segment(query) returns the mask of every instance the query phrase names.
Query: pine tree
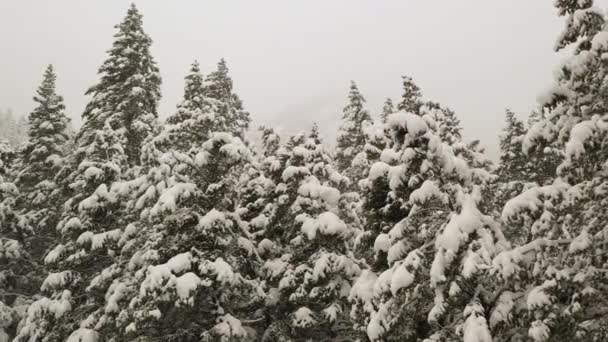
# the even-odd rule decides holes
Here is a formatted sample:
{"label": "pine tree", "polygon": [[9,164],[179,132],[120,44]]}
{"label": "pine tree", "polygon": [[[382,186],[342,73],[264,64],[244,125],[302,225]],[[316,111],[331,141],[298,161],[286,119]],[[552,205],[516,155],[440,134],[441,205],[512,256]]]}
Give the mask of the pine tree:
{"label": "pine tree", "polygon": [[50,64],[46,70],[34,100],[38,105],[29,115],[29,137],[27,145],[19,152],[17,161],[14,166],[16,175],[14,183],[19,192],[2,204],[2,225],[0,225],[0,233],[5,238],[13,239],[13,244],[19,244],[23,250],[17,263],[13,263],[3,278],[11,285],[4,288],[10,290],[25,296],[24,298],[15,297],[5,304],[9,305],[22,304],[23,300],[37,292],[45,276],[42,259],[48,248],[55,242],[55,227],[58,220],[60,209],[57,203],[58,196],[57,187],[53,179],[62,166],[68,134],[67,130],[69,119],[65,116],[62,97],[56,94],[55,84],[56,76]]}
{"label": "pine tree", "polygon": [[420,88],[416,85],[411,77],[407,76],[402,76],[403,92],[402,99],[397,106],[397,109],[403,111],[416,114],[419,114],[419,110],[423,103]]}
{"label": "pine tree", "polygon": [[114,36],[113,46],[108,52],[108,57],[99,69],[100,78],[99,82],[90,88],[85,94],[93,96],[82,115],[84,122],[76,137],[78,145],[82,149],[93,144],[96,138],[96,132],[103,129],[107,123],[116,134],[131,166],[140,164],[141,149],[144,141],[153,130],[157,116],[157,107],[160,96],[160,85],[161,81],[158,68],[150,53],[151,39],[143,30],[142,16],[133,3],[122,22],[115,27],[119,30]]}
{"label": "pine tree", "polygon": [[208,104],[204,101],[204,79],[200,69],[199,63],[195,60],[191,65],[188,75],[185,77],[185,81],[183,101],[178,106],[178,111],[167,119],[167,123],[172,124],[176,124],[188,119],[191,119],[193,114],[198,111],[203,111]]}
{"label": "pine tree", "polygon": [[321,340],[329,340],[339,335],[346,337],[350,328],[346,316],[348,309],[346,299],[352,278],[358,274],[359,266],[349,251],[349,242],[354,234],[355,225],[350,224],[352,209],[348,207],[349,197],[337,190],[348,181],[331,167],[332,160],[323,147],[317,144],[314,132],[307,135],[301,134],[291,138],[287,148],[288,156],[281,173],[281,183],[276,185],[277,199],[268,212],[268,219],[262,241],[257,245],[265,262],[262,268],[268,287],[266,304],[271,323],[264,333],[262,341],[279,341],[287,339],[302,339],[313,338]]}
{"label": "pine tree", "polygon": [[89,288],[89,284],[96,274],[111,264],[116,256],[115,242],[125,224],[121,204],[111,189],[112,184],[126,176],[130,167],[139,165],[142,145],[154,128],[160,81],[157,68],[148,51],[152,40],[142,31],[142,17],[133,4],[122,23],[117,26],[118,31],[108,58],[98,70],[101,75],[99,83],[89,89],[86,93],[93,96],[82,115],[84,122],[76,136],[76,150],[57,177],[60,182],[61,194],[65,201],[57,229],[61,241],[46,256],[44,260],[50,272],[40,288],[44,296],[29,306],[16,341],[35,339],[43,335],[46,339],[65,340],[86,317],[104,302],[103,291]]}
{"label": "pine tree", "polygon": [[106,301],[89,315],[87,328],[94,329],[105,338],[113,337],[124,340],[172,339],[182,341],[212,341],[221,340],[238,341],[255,337],[242,319],[252,319],[256,303],[262,299],[255,276],[257,256],[251,236],[235,210],[237,206],[239,176],[252,154],[239,139],[226,133],[212,132],[209,139],[201,145],[195,145],[187,152],[171,151],[161,154],[156,166],[151,167],[147,174],[115,185],[116,196],[126,203],[126,211],[136,213],[130,223],[108,243],[116,243],[122,255],[90,282],[89,291],[104,291]]}
{"label": "pine tree", "polygon": [[204,98],[208,100],[216,109],[215,110],[220,126],[219,130],[228,132],[242,138],[250,123],[250,114],[243,109],[243,105],[238,95],[233,92],[233,83],[231,78],[228,74],[229,70],[224,59],[221,59],[217,66],[217,70],[210,73],[205,79],[204,94]]}
{"label": "pine tree", "polygon": [[365,126],[371,122],[371,118],[368,112],[364,107],[365,99],[359,91],[355,82],[351,80],[350,91],[348,97],[349,103],[343,110],[342,123],[338,132],[336,150],[336,164],[338,171],[343,172],[348,176],[354,176],[348,170],[351,166],[352,161],[358,153],[362,152],[365,145],[365,138],[363,130]]}
{"label": "pine tree", "polygon": [[500,163],[499,176],[505,181],[520,181],[528,179],[527,172],[527,158],[523,151],[522,142],[526,132],[523,122],[515,117],[514,113],[507,109],[506,112],[506,125],[503,129],[503,133],[500,137]]}
{"label": "pine tree", "polygon": [[173,150],[174,151],[187,152],[192,148],[199,148],[209,138],[211,133],[220,129],[223,122],[219,121],[214,109],[203,96],[205,90],[203,82],[203,77],[200,71],[198,62],[195,61],[191,66],[190,71],[185,78],[185,84],[183,100],[179,104],[176,112],[167,119],[167,125],[165,125],[159,134],[154,137],[151,145],[146,147],[153,147],[152,149],[144,150],[144,159],[154,160],[160,156],[148,156],[152,152],[158,152],[162,153]]}
{"label": "pine tree", "polygon": [[382,123],[387,123],[387,119],[389,115],[395,112],[395,108],[394,106],[391,98],[387,98],[384,103],[380,117]]}
{"label": "pine tree", "polygon": [[482,201],[481,190],[490,182],[489,165],[483,160],[476,160],[479,156],[474,146],[461,143],[449,144],[440,137],[439,132],[447,131],[440,127],[448,121],[436,122],[431,114],[419,115],[401,112],[392,116],[389,120],[393,145],[382,152],[380,161],[372,165],[367,180],[362,182],[364,197],[363,209],[367,212],[362,225],[367,229],[358,236],[355,252],[366,258],[370,268],[363,271],[353,288],[350,297],[353,307],[351,316],[364,338],[374,341],[416,341],[435,336],[462,336],[461,328],[467,321],[468,307],[478,307],[483,299],[475,292],[462,291],[458,289],[476,285],[482,269],[489,267],[489,260],[478,256],[495,254],[506,243],[492,218],[479,212],[478,205]]}
{"label": "pine tree", "polygon": [[437,132],[441,140],[445,142],[449,145],[452,145],[462,141],[462,129],[460,125],[460,121],[453,110],[438,103],[429,101],[424,104],[420,109],[421,115],[427,115],[433,119],[437,126]]}
{"label": "pine tree", "polygon": [[572,54],[556,76],[556,84],[547,95],[541,97],[542,116],[529,130],[523,142],[524,151],[545,151],[549,149],[559,150],[564,157],[557,169],[555,180],[528,189],[506,203],[501,218],[506,225],[525,229],[529,236],[525,243],[501,254],[494,261],[494,270],[502,291],[500,313],[494,328],[495,334],[505,341],[518,336],[528,336],[535,341],[600,341],[608,339],[606,308],[607,283],[605,275],[607,230],[602,222],[606,222],[606,160],[608,156],[605,117],[606,108],[604,79],[608,70],[603,60],[608,48],[608,37],[605,30],[604,14],[593,6],[593,1],[569,1],[561,0],[556,2],[559,14],[566,17],[566,26],[558,41],[556,49],[561,50],[568,47]]}

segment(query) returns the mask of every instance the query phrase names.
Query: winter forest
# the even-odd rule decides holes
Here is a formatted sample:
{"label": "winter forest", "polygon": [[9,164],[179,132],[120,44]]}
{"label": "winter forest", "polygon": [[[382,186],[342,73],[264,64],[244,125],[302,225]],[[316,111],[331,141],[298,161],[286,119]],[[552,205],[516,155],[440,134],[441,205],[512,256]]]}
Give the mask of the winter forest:
{"label": "winter forest", "polygon": [[[166,120],[159,119],[160,71],[150,51],[152,40],[144,30],[142,13],[132,4],[116,28],[113,43],[98,70],[99,80],[86,91],[88,98],[80,126],[73,130],[55,80],[62,75],[49,64],[34,96],[35,105],[23,123],[3,111],[0,147],[0,342],[208,341],[231,342],[345,341],[464,342],[608,342],[608,28],[606,15],[589,0],[555,0],[555,5],[566,26],[557,36],[555,51],[568,54],[547,91],[525,123],[509,110],[505,112],[498,163],[488,157],[478,140],[464,139],[458,115],[446,104],[427,99],[413,78],[402,75],[402,98],[387,99],[380,114],[370,111],[355,81],[344,88],[344,107],[336,141],[323,141],[316,124],[297,135],[283,136],[271,127],[251,127],[251,116],[234,90],[227,62],[223,59],[205,76],[196,60],[186,71],[183,98]],[[252,131],[262,136],[259,142],[249,138]],[[21,128],[27,127],[25,140],[18,136]]]}

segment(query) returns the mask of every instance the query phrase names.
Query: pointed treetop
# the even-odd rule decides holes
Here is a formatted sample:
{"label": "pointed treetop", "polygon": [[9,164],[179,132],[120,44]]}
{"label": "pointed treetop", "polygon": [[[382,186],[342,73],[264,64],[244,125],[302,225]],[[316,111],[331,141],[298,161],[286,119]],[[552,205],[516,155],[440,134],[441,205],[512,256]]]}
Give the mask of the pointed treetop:
{"label": "pointed treetop", "polygon": [[382,109],[381,118],[382,123],[386,123],[389,115],[395,112],[394,104],[393,103],[391,98],[387,98],[385,101]]}
{"label": "pointed treetop", "polygon": [[40,104],[48,103],[50,101],[61,102],[63,98],[59,97],[56,99],[53,98],[57,96],[55,92],[56,75],[53,67],[50,63],[45,70],[42,82],[37,90],[37,96],[34,97],[34,101],[38,102]]}
{"label": "pointed treetop", "polygon": [[90,154],[86,147],[94,143],[97,130],[103,129],[106,122],[110,122],[115,134],[123,136],[117,138],[128,157],[128,162],[131,166],[140,164],[141,148],[144,142],[152,133],[156,124],[157,108],[160,97],[160,86],[161,80],[158,68],[150,52],[152,40],[143,29],[142,16],[134,5],[132,5],[121,23],[115,26],[117,29],[111,49],[107,51],[108,56],[98,70],[100,80],[87,91],[85,95],[91,95],[91,99],[82,115],[83,123],[76,137],[77,143],[83,154],[79,154],[79,161]]}
{"label": "pointed treetop", "polygon": [[198,108],[202,108],[203,95],[204,89],[203,80],[203,76],[200,70],[199,63],[195,60],[192,64],[189,73],[185,78],[184,100],[189,102],[194,105]]}
{"label": "pointed treetop", "polygon": [[403,93],[401,102],[398,105],[398,109],[415,114],[419,114],[420,108],[422,104],[422,97],[420,89],[415,83],[411,77],[407,76],[402,76],[403,86]]}
{"label": "pointed treetop", "polygon": [[317,145],[321,144],[322,142],[322,140],[320,136],[320,133],[318,125],[316,122],[314,122],[311,128],[311,130],[308,136],[309,138],[314,140]]}
{"label": "pointed treetop", "polygon": [[353,115],[357,115],[363,111],[363,107],[366,100],[360,92],[355,82],[356,81],[351,81],[349,95],[348,94],[349,103],[343,110],[344,115],[343,116],[345,119]]}
{"label": "pointed treetop", "polygon": [[64,147],[69,138],[67,129],[69,124],[69,120],[64,113],[65,108],[62,97],[56,94],[55,82],[57,77],[51,64],[45,70],[43,79],[33,99],[39,105],[28,115],[28,134],[29,140],[22,152],[23,163],[25,167],[20,178],[20,182],[27,182],[33,185],[45,179],[52,178],[48,173],[58,171],[54,168],[59,166],[59,162],[64,153]]}

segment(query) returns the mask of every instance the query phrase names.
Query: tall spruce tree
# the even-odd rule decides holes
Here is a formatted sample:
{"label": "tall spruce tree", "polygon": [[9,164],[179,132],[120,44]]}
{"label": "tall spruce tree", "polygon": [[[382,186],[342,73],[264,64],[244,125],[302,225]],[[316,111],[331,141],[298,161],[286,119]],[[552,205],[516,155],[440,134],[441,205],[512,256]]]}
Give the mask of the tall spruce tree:
{"label": "tall spruce tree", "polygon": [[193,114],[198,111],[202,111],[207,105],[204,99],[204,79],[200,69],[199,63],[195,60],[191,65],[189,72],[185,77],[184,93],[182,102],[178,106],[178,111],[167,119],[167,123],[172,124],[176,124],[191,118]]}
{"label": "tall spruce tree", "polygon": [[416,114],[419,114],[419,110],[423,103],[420,89],[411,77],[407,76],[402,76],[402,80],[403,92],[401,101],[398,104],[396,109]]}
{"label": "tall spruce tree", "polygon": [[267,286],[266,312],[269,316],[269,325],[264,333],[262,341],[304,340],[309,339],[330,340],[339,336],[348,338],[350,327],[347,318],[348,306],[346,301],[352,278],[358,274],[359,266],[349,249],[349,242],[354,235],[356,224],[352,224],[352,209],[347,205],[351,198],[337,190],[346,184],[347,179],[334,170],[331,159],[326,150],[315,141],[314,134],[301,134],[291,138],[286,148],[287,159],[283,165],[280,180],[276,187],[277,198],[268,211],[263,238],[257,246],[265,262],[262,269]]}
{"label": "tall spruce tree", "polygon": [[218,117],[217,119],[220,125],[219,130],[228,132],[237,136],[243,138],[246,130],[248,129],[250,121],[250,116],[248,112],[244,110],[242,102],[238,96],[233,91],[233,82],[231,78],[228,74],[229,70],[225,60],[221,59],[218,64],[216,70],[207,75],[204,86],[204,97],[216,108],[215,112]]}
{"label": "tall spruce tree", "polygon": [[[440,132],[449,131],[441,127],[450,120],[440,119],[441,111],[423,111],[423,116],[402,112],[394,114],[388,120],[393,143],[382,152],[379,162],[372,165],[367,179],[361,182],[364,198],[363,207],[365,211],[363,225],[366,229],[358,236],[355,252],[366,259],[369,266],[353,286],[350,297],[353,305],[351,315],[356,327],[361,330],[363,340],[382,341],[417,341],[429,338],[453,336],[463,337],[462,327],[467,324],[471,307],[479,312],[480,302],[490,300],[481,297],[474,291],[459,291],[460,288],[474,287],[482,270],[489,267],[490,259],[481,259],[479,255],[494,255],[506,243],[494,221],[478,209],[482,191],[491,178],[489,166],[473,147],[458,141],[451,143],[442,139]],[[487,329],[481,322],[474,326],[485,333]],[[463,267],[468,270],[461,275]]]}
{"label": "tall spruce tree", "polygon": [[366,125],[371,123],[371,118],[367,110],[364,108],[365,100],[354,81],[351,81],[350,90],[348,97],[349,103],[344,107],[343,111],[342,122],[338,132],[336,150],[336,164],[338,171],[343,172],[348,176],[354,176],[348,171],[351,167],[352,162],[356,155],[363,151],[365,144],[365,138],[363,129]]}
{"label": "tall spruce tree", "polygon": [[545,95],[540,97],[542,117],[530,128],[523,142],[525,152],[557,149],[564,155],[553,180],[526,190],[506,203],[501,217],[507,226],[524,228],[529,236],[525,243],[501,254],[493,261],[502,294],[499,300],[502,304],[494,326],[494,335],[503,341],[527,337],[535,342],[600,341],[608,339],[608,290],[605,272],[608,252],[606,245],[606,191],[608,182],[606,164],[608,158],[606,114],[607,104],[605,100],[606,87],[605,78],[608,72],[604,59],[608,49],[608,37],[604,15],[591,0],[573,1],[558,0],[555,4],[560,15],[565,17],[565,28],[556,45],[557,50],[568,48],[572,55],[564,62],[556,76],[556,85]]}
{"label": "tall spruce tree", "polygon": [[139,165],[142,145],[153,130],[156,119],[156,107],[160,94],[158,69],[149,52],[151,40],[142,29],[142,18],[135,6],[131,5],[122,23],[116,26],[115,40],[106,60],[99,69],[100,81],[86,92],[92,96],[82,116],[84,121],[76,136],[76,150],[58,176],[65,202],[57,230],[61,240],[46,256],[44,260],[50,272],[40,288],[44,296],[29,306],[16,341],[35,340],[44,337],[50,340],[65,340],[104,300],[102,290],[87,288],[96,274],[112,263],[117,253],[111,246],[102,249],[104,240],[112,241],[125,225],[120,203],[111,189],[112,183],[123,178],[131,167]]}
{"label": "tall spruce tree", "polygon": [[39,105],[29,114],[29,137],[28,142],[18,155],[18,159],[13,168],[15,173],[14,186],[19,190],[2,204],[1,215],[0,234],[6,243],[10,241],[21,247],[20,257],[6,264],[8,268],[3,271],[2,280],[5,284],[4,289],[20,295],[5,298],[5,304],[11,306],[20,305],[31,296],[37,293],[46,275],[43,260],[44,255],[56,240],[55,229],[60,212],[58,188],[53,179],[62,166],[68,137],[67,131],[69,120],[65,115],[62,96],[57,95],[55,87],[56,77],[53,68],[50,64],[44,74],[43,80],[33,100]]}
{"label": "tall spruce tree", "polygon": [[144,149],[144,159],[155,161],[158,155],[151,156],[148,154],[156,152],[163,153],[172,150],[182,152],[188,152],[189,149],[199,147],[209,138],[211,133],[222,128],[223,123],[214,111],[215,107],[211,106],[204,96],[205,89],[204,87],[203,76],[200,71],[199,64],[195,61],[191,66],[189,73],[185,76],[185,82],[183,99],[177,107],[177,111],[167,118],[167,125],[164,126],[160,133],[153,138],[151,144]]}
{"label": "tall spruce tree", "polygon": [[395,112],[395,108],[394,106],[391,98],[387,98],[384,103],[380,117],[382,123],[386,123],[389,115]]}
{"label": "tall spruce tree", "polygon": [[76,137],[78,145],[82,150],[94,143],[97,131],[102,130],[107,123],[114,132],[119,136],[118,140],[127,157],[128,165],[140,165],[141,150],[143,143],[153,130],[157,116],[157,108],[160,97],[160,86],[161,80],[157,65],[150,53],[151,39],[144,31],[142,17],[137,8],[132,4],[122,22],[116,26],[118,31],[114,36],[113,46],[108,52],[108,57],[99,69],[100,80],[85,93],[92,97],[82,114],[83,124]]}

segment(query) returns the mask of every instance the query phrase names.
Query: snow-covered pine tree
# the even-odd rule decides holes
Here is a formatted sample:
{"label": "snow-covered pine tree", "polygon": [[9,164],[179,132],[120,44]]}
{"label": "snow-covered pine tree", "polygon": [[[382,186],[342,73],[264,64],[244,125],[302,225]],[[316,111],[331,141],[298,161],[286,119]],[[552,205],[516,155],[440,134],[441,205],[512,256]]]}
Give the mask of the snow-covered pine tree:
{"label": "snow-covered pine tree", "polygon": [[364,132],[364,128],[371,124],[371,118],[365,106],[365,100],[354,81],[351,81],[350,89],[348,97],[349,103],[344,107],[343,111],[342,122],[338,131],[336,147],[336,155],[335,159],[337,170],[351,179],[352,187],[356,187],[356,182],[359,178],[352,168],[352,163],[356,156],[363,151],[366,141]]}
{"label": "snow-covered pine tree", "polygon": [[[512,182],[510,181],[520,182],[529,180],[528,172],[527,157],[524,153],[522,145],[526,130],[523,122],[516,117],[514,112],[507,109],[505,113],[505,118],[506,124],[503,129],[499,142],[500,148],[500,154],[498,174],[501,182]],[[517,192],[521,191],[520,188]]]}
{"label": "snow-covered pine tree", "polygon": [[25,251],[21,243],[14,238],[14,234],[5,227],[5,223],[14,218],[15,214],[13,207],[18,191],[16,186],[12,182],[13,178],[10,168],[14,159],[16,154],[11,144],[6,140],[0,138],[0,262],[3,266],[0,272],[0,340],[9,341],[14,334],[14,330],[19,319],[19,299],[24,297],[17,293],[13,288],[14,270],[19,270],[19,266],[23,267],[23,258]]}
{"label": "snow-covered pine tree", "polygon": [[389,115],[395,112],[395,108],[391,98],[386,98],[386,99],[383,105],[382,111],[380,117],[382,123],[386,123]]}
{"label": "snow-covered pine tree", "polygon": [[472,160],[480,155],[468,145],[461,142],[449,144],[440,137],[439,132],[445,132],[441,125],[451,121],[437,118],[442,112],[429,112],[421,108],[423,116],[402,112],[391,115],[388,120],[393,139],[393,147],[383,150],[380,161],[372,166],[367,180],[361,183],[366,194],[363,208],[376,208],[377,213],[370,212],[364,222],[365,231],[359,237],[357,251],[374,250],[374,255],[363,254],[372,268],[363,271],[353,288],[350,298],[353,304],[351,315],[358,329],[362,331],[363,339],[389,341],[416,341],[435,336],[463,336],[461,328],[468,323],[469,308],[478,308],[483,299],[475,289],[480,271],[492,261],[488,257],[500,250],[505,242],[498,227],[490,217],[481,213],[477,207],[481,200],[481,190],[491,179],[486,160]]}
{"label": "snow-covered pine tree", "polygon": [[227,66],[226,61],[222,58],[219,62],[216,70],[207,75],[204,85],[204,97],[211,105],[215,107],[215,114],[219,123],[225,126],[218,131],[225,131],[235,135],[242,139],[246,130],[248,129],[250,121],[250,116],[248,112],[244,110],[242,102],[236,93],[233,92],[233,82],[231,78],[228,74],[229,70]]}
{"label": "snow-covered pine tree", "polygon": [[135,5],[131,4],[126,16],[120,24],[115,27],[119,30],[114,36],[113,46],[108,52],[108,56],[99,69],[100,80],[85,93],[92,96],[91,100],[87,105],[83,114],[83,126],[79,131],[76,138],[79,148],[94,144],[97,132],[103,129],[108,123],[119,139],[130,166],[140,164],[141,149],[144,141],[154,129],[157,116],[157,107],[160,96],[160,86],[161,80],[157,65],[150,53],[151,39],[144,31],[142,17]]}
{"label": "snow-covered pine tree", "polygon": [[[531,168],[532,164],[523,150],[523,140],[526,134],[526,129],[523,122],[517,118],[513,112],[507,109],[505,113],[505,125],[499,138],[500,155],[496,181],[492,186],[492,191],[494,194],[490,200],[488,208],[494,212],[494,216],[499,217],[503,207],[507,200],[517,195],[527,186],[531,186],[530,182],[533,182],[532,175],[533,170]],[[525,239],[527,236],[527,232],[517,229],[513,230],[506,228],[505,233],[510,241]]]}
{"label": "snow-covered pine tree", "polygon": [[[117,197],[126,203],[126,210],[136,213],[136,220],[128,224],[113,240],[121,256],[92,280],[88,292],[105,291],[105,302],[89,315],[82,328],[92,329],[106,339],[112,337],[122,340],[148,340],[155,339],[185,341],[238,341],[256,338],[246,320],[253,319],[254,308],[263,297],[255,280],[258,258],[251,234],[236,212],[237,184],[251,153],[240,139],[224,132],[213,132],[205,143],[193,146],[188,152],[170,151],[160,153],[156,166],[151,167],[147,174],[129,181],[115,184],[113,190]],[[176,125],[188,125],[186,120]]]}
{"label": "snow-covered pine tree", "polygon": [[200,69],[199,63],[195,60],[191,65],[189,72],[184,78],[185,82],[183,100],[178,106],[178,112],[167,119],[167,123],[172,124],[176,124],[191,118],[197,110],[200,111],[206,106],[204,99],[204,79]]}
{"label": "snow-covered pine tree", "polygon": [[276,187],[277,199],[270,211],[263,240],[258,243],[258,250],[266,261],[262,268],[268,287],[266,305],[270,324],[261,341],[304,340],[308,339],[329,340],[338,336],[347,337],[350,327],[345,319],[348,311],[347,298],[351,281],[359,272],[358,262],[353,258],[349,245],[356,229],[349,195],[339,193],[348,180],[333,169],[331,158],[325,149],[310,135],[300,134],[291,138],[287,148],[287,159],[282,170],[281,181]]}
{"label": "snow-covered pine tree", "polygon": [[422,97],[420,89],[411,77],[407,76],[402,76],[402,80],[403,92],[401,101],[397,104],[397,109],[403,111],[416,114],[419,114],[420,107],[423,105]]}
{"label": "snow-covered pine tree", "polygon": [[433,119],[437,126],[437,133],[440,139],[450,145],[452,145],[462,141],[462,128],[460,125],[460,121],[453,110],[436,102],[429,101],[420,107],[420,111],[421,115],[427,115]]}
{"label": "snow-covered pine tree", "polygon": [[143,150],[143,156],[145,160],[155,163],[160,154],[169,151],[187,152],[192,148],[199,148],[203,143],[207,141],[213,131],[224,130],[223,121],[219,120],[214,111],[215,110],[203,96],[204,92],[203,76],[200,72],[199,64],[195,61],[191,66],[190,70],[185,78],[185,82],[183,99],[179,104],[175,113],[168,117],[161,133],[156,135],[152,140],[152,144],[148,144]]}
{"label": "snow-covered pine tree", "polygon": [[559,38],[555,49],[560,50],[568,47],[572,54],[564,63],[556,77],[556,83],[545,96],[540,97],[543,116],[529,130],[523,142],[526,151],[550,148],[561,149],[563,160],[557,169],[557,178],[551,183],[530,188],[508,202],[502,213],[503,221],[510,226],[525,228],[531,237],[526,243],[503,253],[494,259],[494,269],[500,284],[498,288],[502,294],[497,300],[502,304],[495,309],[493,328],[500,341],[528,338],[534,342],[601,341],[608,339],[608,283],[605,270],[608,262],[606,217],[608,181],[607,158],[608,128],[607,105],[605,100],[607,67],[604,59],[608,50],[608,33],[603,12],[597,8],[592,0],[580,1],[559,0],[555,2],[560,15],[566,17],[564,31]]}
{"label": "snow-covered pine tree", "polygon": [[121,227],[125,226],[120,204],[111,189],[111,184],[123,178],[130,168],[139,165],[142,145],[152,131],[156,118],[156,107],[160,94],[158,69],[149,52],[151,40],[142,29],[142,17],[132,4],[122,23],[116,26],[118,31],[107,59],[99,69],[100,81],[86,92],[92,97],[83,114],[83,124],[76,136],[76,150],[57,177],[62,188],[62,195],[66,199],[57,229],[61,241],[43,259],[51,271],[40,288],[44,296],[30,305],[15,341],[36,340],[42,336],[50,340],[66,340],[92,311],[103,305],[105,292],[87,289],[92,278],[102,270],[113,263],[116,253],[113,243],[120,235]]}
{"label": "snow-covered pine tree", "polygon": [[[58,200],[57,186],[54,181],[54,177],[61,168],[68,136],[67,128],[69,120],[64,113],[63,99],[55,91],[56,76],[50,64],[44,74],[43,80],[33,100],[39,105],[29,114],[29,141],[19,153],[14,168],[15,176],[14,183],[19,193],[14,193],[2,203],[0,231],[4,243],[11,241],[22,248],[19,258],[8,264],[9,268],[3,271],[2,280],[5,284],[4,289],[16,295],[3,303],[10,306],[20,305],[31,296],[37,293],[46,275],[42,260],[49,247],[56,242],[55,229],[60,211]],[[3,186],[8,189],[12,187]]]}

